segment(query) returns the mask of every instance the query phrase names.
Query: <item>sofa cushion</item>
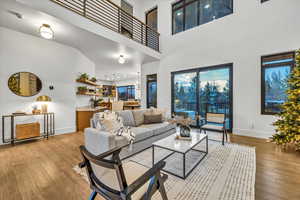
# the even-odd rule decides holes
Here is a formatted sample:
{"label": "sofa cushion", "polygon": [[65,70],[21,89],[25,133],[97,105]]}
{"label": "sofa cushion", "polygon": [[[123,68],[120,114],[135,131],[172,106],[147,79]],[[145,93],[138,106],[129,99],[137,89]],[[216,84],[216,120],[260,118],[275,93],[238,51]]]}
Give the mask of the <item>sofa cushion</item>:
{"label": "sofa cushion", "polygon": [[142,110],[133,110],[132,112],[135,122],[135,126],[139,126],[143,124],[144,122],[144,114],[149,110],[145,109],[140,109]]}
{"label": "sofa cushion", "polygon": [[149,113],[151,114],[145,113],[144,116],[144,124],[160,123],[164,122],[163,121],[162,118],[162,114],[157,114]]}
{"label": "sofa cushion", "polygon": [[131,130],[135,135],[135,141],[133,142],[137,142],[153,136],[154,134],[153,130],[149,129],[150,128],[136,127],[132,127]]}
{"label": "sofa cushion", "polygon": [[136,125],[135,124],[134,118],[132,113],[133,112],[129,110],[126,110],[117,112],[118,113],[121,118],[122,116],[124,126],[128,126],[132,127]]}
{"label": "sofa cushion", "polygon": [[168,131],[177,127],[175,126],[177,125],[166,122],[162,122],[164,123],[148,124],[144,124],[141,126],[139,127],[144,128],[146,128],[152,130],[154,133],[154,135],[159,135]]}

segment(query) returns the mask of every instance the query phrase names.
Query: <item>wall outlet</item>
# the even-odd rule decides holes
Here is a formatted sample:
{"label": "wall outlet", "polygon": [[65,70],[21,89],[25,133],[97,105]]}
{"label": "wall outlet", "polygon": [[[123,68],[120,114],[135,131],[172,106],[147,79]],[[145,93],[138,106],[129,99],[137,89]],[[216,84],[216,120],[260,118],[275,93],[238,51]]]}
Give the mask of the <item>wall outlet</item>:
{"label": "wall outlet", "polygon": [[253,122],[250,122],[249,127],[250,129],[254,129],[254,127],[255,127]]}

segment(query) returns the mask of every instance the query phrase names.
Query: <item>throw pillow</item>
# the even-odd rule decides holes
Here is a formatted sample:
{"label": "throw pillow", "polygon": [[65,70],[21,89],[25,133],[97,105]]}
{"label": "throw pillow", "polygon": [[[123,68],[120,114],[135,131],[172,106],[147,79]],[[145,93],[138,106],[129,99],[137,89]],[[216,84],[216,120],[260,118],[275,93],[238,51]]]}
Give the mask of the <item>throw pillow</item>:
{"label": "throw pillow", "polygon": [[125,128],[124,126],[122,117],[117,114],[117,113],[110,111],[107,111],[97,114],[98,119],[99,119],[97,123],[98,130],[102,131],[106,131],[118,136],[123,136],[132,144],[135,139],[135,135],[134,134],[131,130],[130,128]]}
{"label": "throw pillow", "polygon": [[122,118],[124,126],[134,127],[135,125],[135,123],[133,115],[131,110],[123,110],[125,111],[120,111],[116,113]]}
{"label": "throw pillow", "polygon": [[144,124],[160,123],[164,122],[162,120],[162,114],[153,114],[145,113],[144,116]]}
{"label": "throw pillow", "polygon": [[132,111],[135,123],[135,125],[136,127],[142,125],[144,122],[144,112],[145,114],[147,110],[143,110],[144,109],[140,110],[134,110]]}
{"label": "throw pillow", "polygon": [[161,114],[162,116],[162,120],[165,121],[166,119],[166,109],[164,109],[154,108],[153,110],[152,108],[152,112],[155,114]]}

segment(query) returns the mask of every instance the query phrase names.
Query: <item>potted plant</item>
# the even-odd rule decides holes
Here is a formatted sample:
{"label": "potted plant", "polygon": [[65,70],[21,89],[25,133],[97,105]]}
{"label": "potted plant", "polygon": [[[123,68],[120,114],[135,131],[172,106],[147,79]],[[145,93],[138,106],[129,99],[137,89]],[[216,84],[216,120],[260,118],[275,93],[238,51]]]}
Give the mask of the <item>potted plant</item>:
{"label": "potted plant", "polygon": [[93,77],[89,80],[92,82],[96,83],[97,81],[96,77]]}
{"label": "potted plant", "polygon": [[78,94],[79,93],[81,94],[87,92],[87,87],[85,86],[81,86],[77,87]]}
{"label": "potted plant", "polygon": [[90,80],[89,79],[89,75],[86,73],[81,73],[77,80],[82,81]]}

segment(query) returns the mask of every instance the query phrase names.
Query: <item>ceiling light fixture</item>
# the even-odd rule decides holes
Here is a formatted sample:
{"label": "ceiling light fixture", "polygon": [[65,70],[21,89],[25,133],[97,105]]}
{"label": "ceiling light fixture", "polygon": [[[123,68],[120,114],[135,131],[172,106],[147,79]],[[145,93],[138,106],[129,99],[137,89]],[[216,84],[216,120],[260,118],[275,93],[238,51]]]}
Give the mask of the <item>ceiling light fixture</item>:
{"label": "ceiling light fixture", "polygon": [[206,9],[210,8],[210,4],[207,4],[203,7]]}
{"label": "ceiling light fixture", "polygon": [[120,55],[118,62],[121,64],[124,64],[126,60],[125,59],[124,55]]}
{"label": "ceiling light fixture", "polygon": [[45,24],[44,24],[40,27],[39,32],[40,34],[43,38],[48,39],[53,39],[54,33],[50,26],[51,25]]}

